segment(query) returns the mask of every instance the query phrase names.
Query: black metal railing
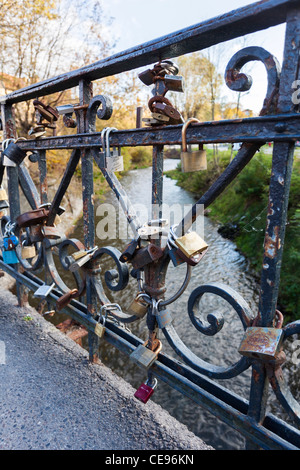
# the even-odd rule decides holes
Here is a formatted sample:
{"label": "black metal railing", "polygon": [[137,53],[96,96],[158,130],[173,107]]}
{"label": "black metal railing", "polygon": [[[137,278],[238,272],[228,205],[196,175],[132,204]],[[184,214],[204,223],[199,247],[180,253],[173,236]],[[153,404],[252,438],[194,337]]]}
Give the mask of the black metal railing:
{"label": "black metal railing", "polygon": [[[6,172],[8,193],[9,217],[2,213],[2,254],[0,268],[16,279],[19,304],[23,303],[29,290],[40,293],[46,307],[65,312],[88,329],[90,359],[95,360],[100,341],[106,340],[147,371],[150,390],[155,378],[167,383],[240,432],[246,439],[248,448],[259,447],[266,449],[300,449],[299,417],[300,409],[284,378],[285,340],[300,332],[299,320],[283,326],[283,317],[276,309],[295,141],[300,140],[298,104],[293,102],[294,85],[300,78],[300,6],[297,0],[265,0],[128,50],[85,67],[10,93],[1,100],[3,135],[3,149],[0,170],[0,185]],[[193,353],[182,341],[172,323],[171,304],[187,289],[193,268],[201,259],[200,249],[190,256],[180,250],[177,241],[192,233],[191,228],[203,208],[207,208],[228,186],[250,161],[261,146],[271,140],[273,144],[272,170],[260,285],[259,312],[252,312],[244,299],[230,287],[217,282],[201,285],[189,294],[188,311],[193,326],[204,335],[216,335],[222,327],[225,319],[211,315],[209,322],[200,320],[195,311],[202,296],[211,293],[227,301],[238,315],[245,334],[240,347],[240,360],[226,368],[208,363]],[[287,23],[283,64],[261,47],[247,47],[234,55],[226,68],[225,79],[228,87],[239,92],[251,88],[251,79],[240,71],[249,61],[260,61],[265,65],[268,81],[267,94],[259,116],[245,119],[195,123],[185,131],[188,144],[232,143],[242,142],[241,148],[222,174],[200,198],[177,226],[167,233],[167,243],[162,245],[167,228],[162,221],[164,145],[182,144],[182,120],[180,114],[165,97],[169,76],[176,77],[177,70],[170,59],[282,23]],[[101,133],[96,132],[96,119],[110,119],[112,111],[111,101],[105,95],[93,96],[93,81],[154,63],[154,67],[141,77],[146,84],[155,84],[150,108],[155,120],[148,127],[120,130],[108,128]],[[125,147],[153,146],[151,221],[140,221],[111,165],[121,163],[119,151],[109,149]],[[123,209],[134,236],[122,253],[113,246],[97,248],[95,232],[93,167],[97,164]],[[79,241],[58,233],[54,219],[63,212],[61,202],[80,162],[82,174],[83,240]],[[54,198],[49,202],[47,187],[47,150],[72,149],[71,155]],[[40,120],[30,139],[17,138],[13,109],[14,104],[32,100]],[[116,292],[126,289],[131,274],[137,281],[136,313],[126,312],[107,297],[106,288]],[[79,104],[62,109],[53,109],[42,102],[38,98],[79,86]],[[249,401],[219,385],[217,379],[230,380],[250,368],[252,372]],[[186,265],[186,275],[178,292],[166,299],[166,275],[170,261]],[[295,421],[295,427],[266,412],[269,383],[286,412]],[[54,129],[61,112],[65,125],[78,128],[75,134],[39,138],[46,126]],[[127,326],[143,318],[148,334],[146,344],[121,325]],[[39,167],[40,185],[36,188],[26,164],[27,151]],[[63,268],[73,274],[78,288],[71,289],[57,270],[55,252]],[[173,360],[160,349],[160,331],[181,360]],[[111,257],[114,268],[105,273],[105,290],[101,280],[101,258],[105,255]],[[32,210],[22,214],[18,187],[22,190]],[[44,271],[44,283],[39,274]],[[174,81],[180,86],[179,77]]]}

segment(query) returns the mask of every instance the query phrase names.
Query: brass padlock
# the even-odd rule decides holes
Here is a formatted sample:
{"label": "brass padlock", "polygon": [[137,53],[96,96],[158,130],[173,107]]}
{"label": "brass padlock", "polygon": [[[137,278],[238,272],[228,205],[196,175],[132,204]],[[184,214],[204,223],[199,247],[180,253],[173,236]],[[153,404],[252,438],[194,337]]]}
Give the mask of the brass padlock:
{"label": "brass padlock", "polygon": [[35,246],[23,246],[21,251],[21,255],[22,259],[30,259],[35,257],[37,253],[36,254],[36,250]]}
{"label": "brass padlock", "polygon": [[105,333],[106,328],[105,327],[105,323],[106,319],[107,318],[103,317],[102,324],[100,322],[101,317],[100,315],[97,324],[95,326],[94,332],[99,338],[103,338],[103,337]]}
{"label": "brass padlock", "polygon": [[181,237],[175,238],[174,242],[179,249],[183,254],[189,258],[193,257],[198,254],[201,253],[208,248],[208,244],[195,232],[193,231],[187,233]]}
{"label": "brass padlock", "polygon": [[239,349],[239,353],[244,356],[256,359],[259,359],[266,362],[271,361],[275,359],[280,350],[283,338],[283,330],[279,328],[253,327],[250,327],[246,329],[246,330],[243,338],[240,345]]}
{"label": "brass padlock", "polygon": [[181,164],[181,171],[185,173],[188,172],[202,171],[207,169],[207,161],[206,152],[202,147],[200,150],[200,145],[198,151],[189,152],[187,149],[186,130],[190,123],[195,122],[201,122],[195,118],[191,118],[187,121],[186,121],[182,127],[182,141]]}
{"label": "brass padlock", "polygon": [[147,347],[148,341],[147,341],[142,345],[140,345],[131,353],[130,358],[133,362],[148,369],[150,368],[157,358],[158,355],[162,348],[162,344],[158,339],[154,340],[155,348],[156,349],[152,350]]}
{"label": "brass padlock", "polygon": [[140,318],[143,318],[146,314],[148,310],[148,303],[144,302],[141,300],[144,294],[143,293],[139,293],[130,305],[128,309],[128,313],[129,313],[136,316]]}

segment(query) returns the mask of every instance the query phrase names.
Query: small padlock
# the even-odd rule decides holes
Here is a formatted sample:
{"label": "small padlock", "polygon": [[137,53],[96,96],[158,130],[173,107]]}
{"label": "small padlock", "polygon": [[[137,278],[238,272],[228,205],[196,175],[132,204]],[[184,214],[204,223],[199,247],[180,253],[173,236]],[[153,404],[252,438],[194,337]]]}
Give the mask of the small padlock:
{"label": "small padlock", "polygon": [[57,240],[61,239],[63,235],[59,231],[56,227],[52,226],[46,226],[46,225],[41,227],[41,232],[44,237],[50,239]]}
{"label": "small padlock", "polygon": [[43,299],[47,297],[55,287],[55,283],[50,284],[52,285],[48,285],[44,284],[37,289],[34,293],[34,297],[41,298]]}
{"label": "small padlock", "polygon": [[279,352],[283,339],[283,330],[280,328],[252,327],[246,328],[246,330],[243,338],[240,345],[239,349],[239,353],[244,356],[268,362],[274,360]]}
{"label": "small padlock", "polygon": [[121,154],[120,147],[113,147],[113,152],[106,155],[106,167],[108,172],[111,172],[124,171],[124,168],[123,157]]}
{"label": "small padlock", "polygon": [[12,251],[3,251],[2,254],[4,263],[9,264],[18,264],[19,262],[18,258],[14,250],[10,250]]}
{"label": "small padlock", "polygon": [[134,256],[133,257],[130,261],[134,269],[140,269],[149,264],[160,259],[163,255],[163,251],[160,247],[151,243],[146,246],[141,248],[136,251]]}
{"label": "small padlock", "polygon": [[184,92],[184,81],[182,76],[178,76],[167,74],[166,76],[165,74],[164,80],[165,84],[169,91],[178,92]]}
{"label": "small padlock", "polygon": [[69,269],[71,272],[75,272],[85,265],[86,264],[92,259],[94,253],[98,248],[97,246],[92,249],[87,251],[82,251],[72,254],[72,257],[75,261],[70,264]]}
{"label": "small padlock", "polygon": [[134,394],[134,397],[146,404],[150,398],[153,394],[157,385],[157,379],[154,379],[153,383],[152,383],[148,381],[144,383],[138,388]]}
{"label": "small padlock", "polygon": [[161,342],[157,339],[154,340],[155,349],[153,350],[152,350],[147,347],[148,341],[147,341],[142,345],[140,345],[131,353],[130,358],[133,362],[147,369],[149,369],[156,360],[160,351],[161,351],[162,347],[162,346]]}
{"label": "small padlock", "polygon": [[[103,338],[103,337],[105,333],[106,328],[105,327],[105,322],[106,320],[105,315],[103,318],[100,314],[98,321],[95,326],[94,332],[99,338]],[[100,322],[101,316],[102,318],[102,325]]]}
{"label": "small padlock", "polygon": [[22,259],[31,259],[35,257],[37,253],[36,254],[36,250],[35,246],[31,245],[33,246],[22,246],[21,255]]}
{"label": "small padlock", "polygon": [[158,326],[161,329],[165,328],[167,325],[171,324],[172,320],[172,317],[169,311],[167,310],[161,310],[157,309],[157,311],[155,314]]}
{"label": "small padlock", "polygon": [[181,164],[181,171],[185,173],[188,172],[192,172],[199,171],[207,169],[207,162],[206,151],[202,148],[195,152],[190,152],[187,150],[186,131],[189,124],[193,122],[201,122],[195,118],[191,118],[187,121],[186,121],[182,127],[182,141]]}
{"label": "small padlock", "polygon": [[59,311],[66,307],[71,301],[71,300],[76,298],[80,295],[78,289],[73,289],[64,294],[57,300],[56,305],[56,310]]}
{"label": "small padlock", "polygon": [[140,239],[138,238],[134,239],[125,247],[125,248],[119,259],[120,261],[124,263],[132,259],[134,255],[134,254],[137,249],[139,245]]}
{"label": "small padlock", "polygon": [[181,237],[178,237],[174,239],[176,245],[179,249],[187,258],[191,258],[198,254],[200,254],[209,247],[208,245],[196,232],[192,231],[187,233]]}
{"label": "small padlock", "polygon": [[9,251],[13,250],[18,246],[19,242],[18,238],[14,235],[13,234],[11,235],[3,238],[3,243],[4,249],[5,251]]}
{"label": "small padlock", "polygon": [[148,305],[147,303],[142,301],[142,299],[145,294],[139,292],[133,301],[130,305],[128,309],[128,313],[136,316],[140,318],[143,318],[146,314],[148,310]]}
{"label": "small padlock", "polygon": [[22,150],[15,142],[10,142],[8,146],[3,150],[3,155],[11,162],[16,165],[20,165],[25,158],[27,153],[27,152]]}

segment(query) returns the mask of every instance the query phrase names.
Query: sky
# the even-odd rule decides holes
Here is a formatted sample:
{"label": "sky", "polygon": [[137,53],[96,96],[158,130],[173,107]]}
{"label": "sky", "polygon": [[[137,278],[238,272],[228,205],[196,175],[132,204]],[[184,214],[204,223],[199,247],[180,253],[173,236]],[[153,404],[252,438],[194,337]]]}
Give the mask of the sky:
{"label": "sky", "polygon": [[[115,52],[123,51],[132,47],[204,21],[252,3],[251,0],[231,0],[227,3],[223,0],[146,0],[103,0],[102,4],[105,12],[109,16],[114,18],[112,25],[113,33],[118,39]],[[275,56],[282,64],[283,45],[285,26],[281,25],[247,36],[244,43],[238,43],[231,41],[226,45],[223,60],[223,72],[229,60],[236,51],[246,46],[262,46]],[[258,63],[247,65],[243,71],[247,72],[247,66],[253,78],[253,85],[250,91],[244,94],[241,102],[244,108],[253,109],[257,114],[261,107],[266,91],[266,75],[263,64]],[[224,87],[224,91],[230,100],[233,95],[231,91]]]}

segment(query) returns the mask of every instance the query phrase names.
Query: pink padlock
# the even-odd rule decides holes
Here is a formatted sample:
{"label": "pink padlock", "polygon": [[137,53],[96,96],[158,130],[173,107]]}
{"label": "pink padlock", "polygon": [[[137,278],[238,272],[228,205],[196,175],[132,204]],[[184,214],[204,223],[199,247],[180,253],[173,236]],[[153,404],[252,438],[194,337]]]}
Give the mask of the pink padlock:
{"label": "pink padlock", "polygon": [[154,392],[155,389],[157,385],[157,379],[154,379],[154,383],[151,386],[147,384],[147,382],[142,384],[137,390],[134,395],[134,397],[146,404]]}

